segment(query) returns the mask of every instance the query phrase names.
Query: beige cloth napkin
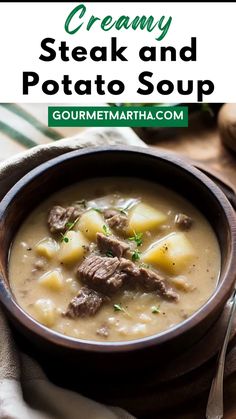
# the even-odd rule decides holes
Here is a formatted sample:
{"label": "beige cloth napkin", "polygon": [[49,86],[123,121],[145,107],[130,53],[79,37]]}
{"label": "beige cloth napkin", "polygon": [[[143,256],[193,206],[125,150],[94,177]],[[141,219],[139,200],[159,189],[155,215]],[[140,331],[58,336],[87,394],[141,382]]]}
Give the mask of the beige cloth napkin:
{"label": "beige cloth napkin", "polygon": [[[60,388],[49,382],[38,364],[32,359],[18,351],[5,316],[0,311],[0,419],[120,419],[130,419],[134,417],[118,407],[109,407],[93,401],[77,393]],[[107,144],[114,145],[124,144],[145,146],[144,144],[130,128],[106,128],[102,129],[89,129],[74,137],[49,144],[37,146],[25,152],[16,155],[0,165],[0,200],[12,186],[29,171],[38,165],[54,157],[76,149]]]}

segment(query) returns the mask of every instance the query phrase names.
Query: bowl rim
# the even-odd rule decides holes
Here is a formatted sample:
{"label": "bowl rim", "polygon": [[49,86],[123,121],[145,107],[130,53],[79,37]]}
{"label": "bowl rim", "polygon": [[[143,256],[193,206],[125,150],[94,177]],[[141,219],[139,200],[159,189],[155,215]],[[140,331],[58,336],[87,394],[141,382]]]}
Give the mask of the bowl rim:
{"label": "bowl rim", "polygon": [[162,332],[141,338],[124,341],[107,341],[85,340],[61,334],[45,326],[38,322],[25,311],[20,306],[15,299],[12,291],[6,285],[0,273],[0,300],[7,312],[18,322],[30,332],[34,333],[44,340],[68,349],[72,349],[93,352],[121,352],[132,351],[166,343],[185,333],[199,324],[212,312],[217,304],[222,301],[225,303],[230,296],[235,282],[235,274],[233,265],[233,261],[236,256],[236,215],[231,205],[225,195],[214,182],[199,170],[194,167],[183,158],[179,157],[176,153],[158,149],[120,145],[105,145],[74,150],[48,160],[30,171],[25,175],[9,190],[0,203],[0,221],[16,196],[20,193],[21,190],[37,177],[42,175],[46,171],[57,165],[63,164],[64,160],[73,160],[85,155],[108,153],[112,152],[144,154],[148,157],[165,160],[168,164],[178,166],[179,169],[186,172],[200,181],[216,199],[222,208],[227,220],[230,233],[229,253],[223,277],[220,273],[221,281],[209,299],[196,311],[187,319]]}

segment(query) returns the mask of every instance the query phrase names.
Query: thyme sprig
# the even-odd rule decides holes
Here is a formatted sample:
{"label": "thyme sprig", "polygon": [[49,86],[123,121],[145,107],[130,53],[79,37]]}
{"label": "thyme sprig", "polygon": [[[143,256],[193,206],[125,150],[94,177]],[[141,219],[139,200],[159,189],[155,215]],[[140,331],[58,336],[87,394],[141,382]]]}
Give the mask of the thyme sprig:
{"label": "thyme sprig", "polygon": [[102,228],[104,233],[107,237],[111,235],[111,232],[109,228],[105,223]]}
{"label": "thyme sprig", "polygon": [[130,313],[126,310],[127,309],[123,307],[121,303],[117,304],[114,304],[113,307],[115,312],[122,312],[126,314],[130,317],[131,317]]}
{"label": "thyme sprig", "polygon": [[160,312],[160,306],[159,305],[157,306],[152,306],[151,309],[152,313],[155,314],[159,314]]}
{"label": "thyme sprig", "polygon": [[67,222],[66,225],[67,228],[64,234],[62,233],[60,233],[61,237],[61,240],[59,241],[67,243],[69,242],[69,238],[67,236],[68,232],[73,229],[76,224],[78,221],[80,217],[80,215],[73,221],[75,222]]}
{"label": "thyme sprig", "polygon": [[141,232],[137,233],[134,231],[133,233],[135,234],[127,239],[130,241],[134,241],[136,243],[137,247],[140,247],[143,243],[143,233]]}
{"label": "thyme sprig", "polygon": [[140,258],[141,252],[137,249],[135,249],[132,254],[132,261],[136,262],[136,261],[140,260]]}

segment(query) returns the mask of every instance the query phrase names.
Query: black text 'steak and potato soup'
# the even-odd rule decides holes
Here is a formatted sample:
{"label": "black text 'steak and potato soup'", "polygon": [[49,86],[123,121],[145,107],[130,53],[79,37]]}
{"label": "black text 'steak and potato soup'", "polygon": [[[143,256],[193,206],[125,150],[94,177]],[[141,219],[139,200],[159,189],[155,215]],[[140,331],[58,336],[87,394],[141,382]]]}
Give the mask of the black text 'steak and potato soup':
{"label": "black text 'steak and potato soup'", "polygon": [[26,312],[45,325],[63,334],[82,339],[109,341],[132,340],[161,332],[186,319],[206,302],[215,288],[220,273],[220,253],[217,240],[210,225],[197,209],[184,199],[166,188],[134,178],[105,178],[84,181],[56,193],[32,212],[21,227],[16,237],[11,251],[9,273],[11,287],[18,302]]}

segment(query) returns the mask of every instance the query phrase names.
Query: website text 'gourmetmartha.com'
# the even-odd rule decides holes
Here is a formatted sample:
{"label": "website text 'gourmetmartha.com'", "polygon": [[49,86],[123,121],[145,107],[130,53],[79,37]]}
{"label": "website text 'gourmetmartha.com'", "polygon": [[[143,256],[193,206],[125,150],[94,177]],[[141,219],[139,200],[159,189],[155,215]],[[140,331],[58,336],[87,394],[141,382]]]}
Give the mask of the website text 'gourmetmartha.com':
{"label": "website text 'gourmetmartha.com'", "polygon": [[130,126],[139,126],[180,127],[188,127],[188,108],[184,106],[117,106],[78,107],[66,106],[59,106],[57,107],[48,107],[48,122],[49,126]]}

